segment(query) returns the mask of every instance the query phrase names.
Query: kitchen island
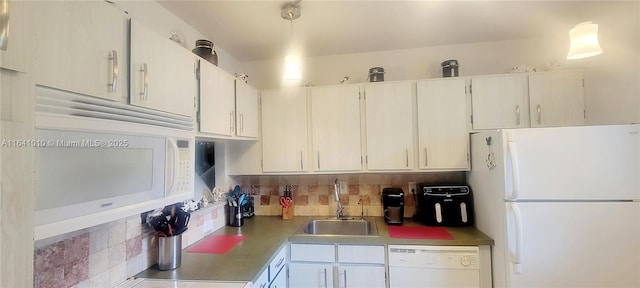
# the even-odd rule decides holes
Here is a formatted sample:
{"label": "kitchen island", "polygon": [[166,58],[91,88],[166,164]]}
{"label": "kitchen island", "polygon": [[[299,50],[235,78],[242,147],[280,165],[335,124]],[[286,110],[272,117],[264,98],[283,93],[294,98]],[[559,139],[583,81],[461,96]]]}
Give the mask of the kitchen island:
{"label": "kitchen island", "polygon": [[[312,219],[323,219],[323,217],[295,217],[290,220],[284,220],[276,216],[256,216],[245,220],[244,225],[240,227],[233,227],[225,226],[210,235],[244,235],[246,238],[225,254],[191,253],[187,251],[189,247],[183,249],[181,266],[174,270],[160,271],[156,265],[134,276],[138,278],[225,281],[254,281],[267,267],[268,263],[277,251],[289,243],[327,243],[373,245],[403,245],[472,246],[493,245],[494,241],[483,233],[474,227],[446,227],[447,231],[453,236],[454,240],[424,239],[406,239],[390,238],[388,228],[382,217],[369,218],[374,220],[378,229],[378,236],[331,236],[295,235],[298,229]],[[416,226],[421,224],[406,220],[405,226]]]}

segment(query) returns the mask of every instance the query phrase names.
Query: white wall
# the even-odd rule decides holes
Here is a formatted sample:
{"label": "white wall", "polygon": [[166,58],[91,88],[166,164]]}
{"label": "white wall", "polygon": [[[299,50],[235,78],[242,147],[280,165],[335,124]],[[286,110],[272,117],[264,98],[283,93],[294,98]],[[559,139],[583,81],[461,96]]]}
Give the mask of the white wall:
{"label": "white wall", "polygon": [[[605,52],[597,57],[569,61],[565,59],[569,44],[568,31],[549,31],[549,37],[544,39],[532,39],[425,47],[412,49],[314,57],[307,58],[303,64],[303,79],[314,85],[336,85],[345,76],[351,77],[352,83],[366,82],[369,68],[379,66],[385,69],[385,80],[405,80],[441,77],[439,64],[446,59],[457,59],[460,64],[460,76],[507,73],[513,66],[525,65],[543,69],[546,63],[556,60],[562,67],[586,69],[586,105],[588,124],[606,124],[640,122],[640,58],[639,54],[640,16],[640,3],[635,2],[625,2],[605,3],[594,6],[592,10],[580,11],[576,24],[582,21],[590,20],[600,25],[599,33],[601,46]],[[244,70],[248,72],[251,84],[261,89],[280,87],[287,84],[281,81],[283,58],[274,60],[243,63]]]}

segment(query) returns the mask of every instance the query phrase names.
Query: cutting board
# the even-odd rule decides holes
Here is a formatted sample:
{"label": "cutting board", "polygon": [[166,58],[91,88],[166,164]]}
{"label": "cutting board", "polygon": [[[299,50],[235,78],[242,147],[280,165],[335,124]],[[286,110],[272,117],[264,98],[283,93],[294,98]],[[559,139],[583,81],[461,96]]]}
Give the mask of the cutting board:
{"label": "cutting board", "polygon": [[431,239],[452,240],[454,239],[452,235],[443,227],[426,226],[389,226],[388,229],[391,238],[414,239]]}
{"label": "cutting board", "polygon": [[231,250],[231,249],[244,240],[245,236],[243,235],[211,235],[198,243],[187,250],[187,252],[192,253],[224,254]]}

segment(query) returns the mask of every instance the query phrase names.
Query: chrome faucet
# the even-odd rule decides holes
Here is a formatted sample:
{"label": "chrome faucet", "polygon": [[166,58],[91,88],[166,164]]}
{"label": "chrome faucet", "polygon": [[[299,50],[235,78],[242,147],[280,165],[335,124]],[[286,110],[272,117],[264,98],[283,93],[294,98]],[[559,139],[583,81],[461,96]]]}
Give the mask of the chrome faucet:
{"label": "chrome faucet", "polygon": [[334,182],[334,193],[335,199],[337,203],[336,218],[338,219],[342,219],[343,217],[343,207],[340,200],[340,188],[337,177]]}

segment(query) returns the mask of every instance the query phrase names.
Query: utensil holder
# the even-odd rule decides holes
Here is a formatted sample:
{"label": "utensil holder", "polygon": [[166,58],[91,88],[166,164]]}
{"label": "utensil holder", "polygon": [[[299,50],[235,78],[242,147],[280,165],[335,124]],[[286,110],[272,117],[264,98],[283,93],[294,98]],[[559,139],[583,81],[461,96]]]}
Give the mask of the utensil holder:
{"label": "utensil holder", "polygon": [[294,205],[292,201],[291,204],[287,207],[285,208],[284,206],[282,209],[282,219],[285,220],[293,219],[294,213]]}
{"label": "utensil holder", "polygon": [[238,227],[242,226],[244,221],[243,212],[243,206],[228,206],[227,204],[225,211],[225,215],[227,223],[228,226],[237,227]]}
{"label": "utensil holder", "polygon": [[158,270],[172,270],[177,268],[181,266],[182,243],[182,234],[169,237],[158,237],[158,246],[159,250],[158,257]]}

